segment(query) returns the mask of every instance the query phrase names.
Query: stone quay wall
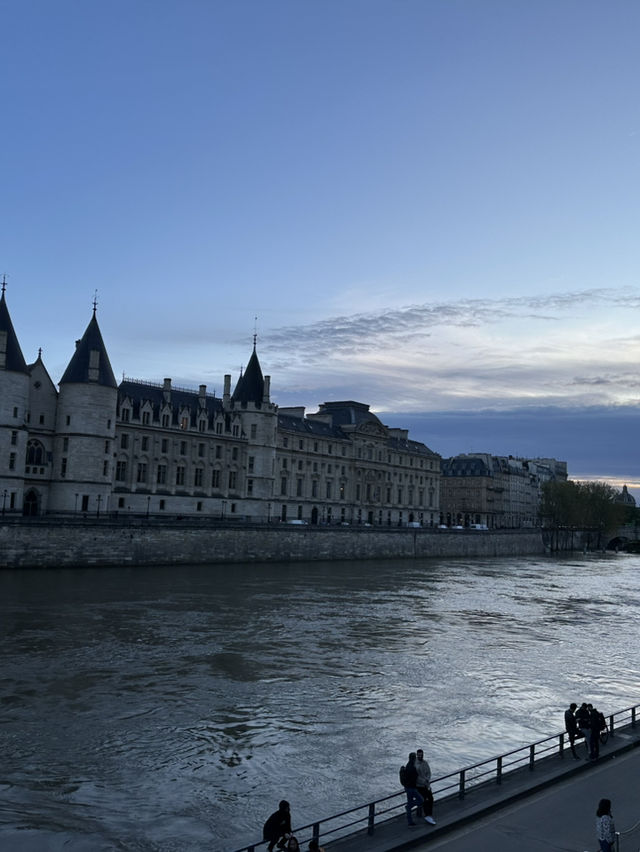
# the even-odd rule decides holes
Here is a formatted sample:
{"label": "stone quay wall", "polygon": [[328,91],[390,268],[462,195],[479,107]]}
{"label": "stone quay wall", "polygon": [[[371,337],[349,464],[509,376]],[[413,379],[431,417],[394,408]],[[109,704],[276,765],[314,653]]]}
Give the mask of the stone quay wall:
{"label": "stone quay wall", "polygon": [[191,525],[187,522],[157,524],[152,521],[126,525],[107,522],[38,521],[26,523],[0,523],[0,568],[174,565],[251,562],[385,559],[443,557],[512,557],[541,554],[548,550],[540,530],[508,530],[496,531],[366,528],[340,528],[301,526],[217,526]]}

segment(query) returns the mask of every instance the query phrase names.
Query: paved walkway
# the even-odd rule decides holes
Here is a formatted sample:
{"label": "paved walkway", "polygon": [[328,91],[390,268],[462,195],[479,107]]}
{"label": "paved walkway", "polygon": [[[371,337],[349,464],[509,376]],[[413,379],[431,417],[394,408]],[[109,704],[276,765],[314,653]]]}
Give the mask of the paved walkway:
{"label": "paved walkway", "polygon": [[537,763],[533,773],[527,768],[505,775],[502,785],[488,784],[470,791],[463,801],[453,798],[435,804],[434,815],[438,823],[434,828],[421,822],[414,828],[408,828],[405,817],[399,817],[376,828],[373,837],[363,833],[328,844],[328,852],[393,852],[405,849],[451,852],[541,852],[545,850],[563,850],[567,852],[595,852],[599,847],[595,834],[595,812],[600,798],[610,798],[617,831],[621,832],[619,852],[640,852],[640,747],[640,726],[619,729],[602,749],[600,758],[597,762],[575,761],[568,750],[563,758],[553,756]]}

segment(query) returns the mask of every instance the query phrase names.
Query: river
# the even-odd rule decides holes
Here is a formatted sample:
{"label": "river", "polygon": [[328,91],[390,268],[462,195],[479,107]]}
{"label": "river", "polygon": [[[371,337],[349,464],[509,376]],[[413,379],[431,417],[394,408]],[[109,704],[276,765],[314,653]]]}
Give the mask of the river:
{"label": "river", "polygon": [[436,776],[560,730],[568,702],[589,700],[608,713],[639,702],[638,626],[640,614],[640,556],[611,554],[509,559],[391,561],[64,570],[0,571],[1,701],[0,848],[20,852],[83,852],[153,850],[160,852],[226,852],[260,839],[262,823],[282,797],[290,800],[295,826],[397,790],[397,771],[409,751],[422,746]]}

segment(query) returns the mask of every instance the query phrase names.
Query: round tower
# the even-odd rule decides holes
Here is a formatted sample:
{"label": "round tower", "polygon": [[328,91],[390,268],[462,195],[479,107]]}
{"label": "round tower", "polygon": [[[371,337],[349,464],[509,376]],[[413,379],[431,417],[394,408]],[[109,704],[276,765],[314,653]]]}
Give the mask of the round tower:
{"label": "round tower", "polygon": [[263,376],[256,350],[255,337],[254,348],[246,369],[239,379],[233,394],[229,397],[229,381],[225,376],[225,394],[222,400],[226,407],[241,415],[243,433],[247,440],[247,451],[245,478],[245,496],[248,501],[256,501],[254,505],[248,504],[249,512],[257,516],[266,516],[268,512],[265,504],[273,498],[277,420],[277,405],[270,402],[270,376]]}
{"label": "round tower", "polygon": [[93,315],[82,338],[76,344],[76,349],[60,382],[54,444],[54,470],[49,507],[50,511],[72,512],[95,516],[108,511],[111,492],[117,399],[117,386],[98,324],[94,303]]}
{"label": "round tower", "polygon": [[4,515],[10,512],[22,511],[24,486],[24,471],[28,433],[27,423],[29,392],[29,372],[14,330],[6,303],[5,294],[6,284],[3,279],[0,303],[0,512]]}

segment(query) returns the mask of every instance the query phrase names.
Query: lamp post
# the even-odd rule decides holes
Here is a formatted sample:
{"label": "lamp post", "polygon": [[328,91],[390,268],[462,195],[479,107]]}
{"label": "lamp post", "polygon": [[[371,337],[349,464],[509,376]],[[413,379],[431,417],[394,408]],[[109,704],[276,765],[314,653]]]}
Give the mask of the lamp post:
{"label": "lamp post", "polygon": [[225,510],[227,502],[226,500],[222,500],[221,520],[224,520],[225,514]]}
{"label": "lamp post", "polygon": [[7,495],[7,491],[8,490],[4,489],[3,494],[2,514],[4,517],[5,513],[6,499]]}
{"label": "lamp post", "polygon": [[267,504],[268,512],[267,522],[270,523],[271,515],[271,511],[272,507],[270,502]]}
{"label": "lamp post", "polygon": [[102,497],[102,495],[98,494],[97,499],[97,508],[96,517],[99,518],[100,514],[100,508]]}
{"label": "lamp post", "polygon": [[151,497],[149,494],[147,497],[147,506],[146,515],[147,519],[149,518],[150,508],[150,501]]}
{"label": "lamp post", "polygon": [[74,514],[77,514],[77,510],[78,498],[79,497],[78,493],[75,493],[75,499]]}

